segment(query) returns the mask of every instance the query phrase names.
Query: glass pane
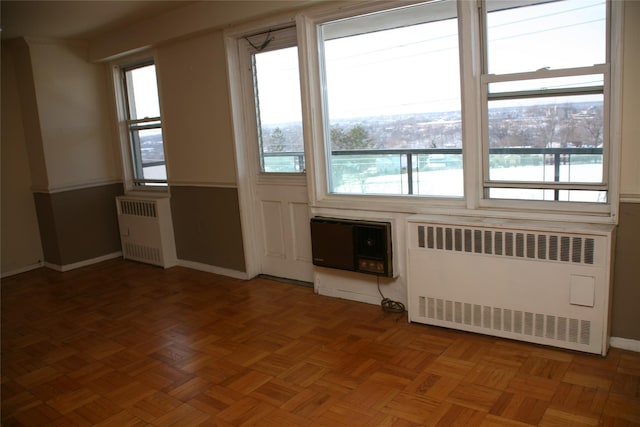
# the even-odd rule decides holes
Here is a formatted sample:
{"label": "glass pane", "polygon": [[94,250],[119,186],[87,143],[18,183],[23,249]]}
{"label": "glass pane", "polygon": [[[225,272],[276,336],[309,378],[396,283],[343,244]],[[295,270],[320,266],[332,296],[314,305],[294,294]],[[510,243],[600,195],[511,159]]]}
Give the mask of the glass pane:
{"label": "glass pane", "polygon": [[463,197],[464,193],[462,154],[419,154],[417,157],[417,173],[413,174],[414,179],[413,192],[415,194],[431,196],[442,196]]}
{"label": "glass pane", "polygon": [[575,96],[534,98],[489,101],[489,179],[494,181],[565,182],[598,183],[603,181],[603,95],[583,95]]}
{"label": "glass pane", "polygon": [[130,120],[136,120],[148,118],[160,117],[160,112],[156,77],[155,64],[145,66],[125,71],[127,86],[127,94],[128,96]]}
{"label": "glass pane", "polygon": [[489,188],[489,197],[493,199],[506,199],[544,201],[565,201],[578,202],[603,203],[607,202],[607,191],[579,190],[558,190],[536,189],[497,188]]}
{"label": "glass pane", "polygon": [[298,51],[297,46],[254,54],[254,72],[257,118],[262,172],[304,172],[304,147],[302,129],[302,121],[298,59]]}
{"label": "glass pane", "polygon": [[487,17],[488,60],[488,73],[499,74],[532,71],[547,67],[557,69],[589,66],[606,63],[606,0],[570,0],[545,3],[499,10],[502,2],[498,0],[487,0],[488,12]]}
{"label": "glass pane", "polygon": [[526,91],[538,91],[564,89],[574,89],[578,88],[603,86],[605,77],[601,74],[595,74],[593,75],[583,75],[555,78],[524,80],[511,81],[494,83],[488,85],[490,94],[498,94],[507,92]]}
{"label": "glass pane", "polygon": [[408,185],[406,171],[406,156],[399,154],[395,155],[381,154],[368,155],[344,152],[332,156],[330,167],[334,192],[339,193],[372,194],[408,194]]}
{"label": "glass pane", "polygon": [[135,174],[136,178],[140,179],[167,180],[163,147],[162,130],[158,128],[153,129],[131,130],[132,140],[134,141],[133,148],[134,152]]}
{"label": "glass pane", "polygon": [[[462,188],[451,189],[437,178],[427,175],[435,171],[418,169],[417,155],[419,150],[449,148],[462,150],[459,67],[456,7],[455,2],[437,2],[420,6],[428,11],[431,6],[437,11],[441,20],[398,27],[393,11],[372,15],[371,21],[386,24],[388,28],[362,33],[355,30],[366,25],[361,17],[326,24],[331,31],[323,31],[326,90],[326,103],[330,150],[330,191],[336,193],[365,194],[417,194],[418,182],[430,182],[439,187],[424,193],[446,196],[462,196]],[[402,12],[411,12],[411,8],[405,8]],[[420,16],[432,16],[423,12]]]}

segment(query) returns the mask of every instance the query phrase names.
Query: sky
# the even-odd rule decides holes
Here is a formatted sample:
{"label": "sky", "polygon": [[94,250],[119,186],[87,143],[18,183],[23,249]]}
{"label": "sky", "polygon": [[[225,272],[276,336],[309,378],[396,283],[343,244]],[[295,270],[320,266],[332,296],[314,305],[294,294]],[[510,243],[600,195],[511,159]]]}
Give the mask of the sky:
{"label": "sky", "polygon": [[[356,117],[456,110],[460,108],[460,92],[458,54],[457,19],[439,21],[325,41],[327,97],[330,121]],[[594,65],[605,62],[604,18],[605,0],[569,0],[535,7],[518,8],[489,14],[489,72],[497,74],[532,71],[548,67],[552,69]],[[262,125],[301,121],[299,80],[296,47],[256,54]],[[601,80],[601,76],[591,76],[583,81],[596,82]],[[556,87],[559,82],[543,82],[543,87]],[[344,20],[342,25],[351,26],[350,20]]]}
{"label": "sky", "polygon": [[135,104],[136,113],[134,119],[142,119],[146,117],[159,117],[160,113],[158,95],[158,90],[155,67],[154,65],[149,65],[131,70],[130,73],[133,83],[133,97]]}

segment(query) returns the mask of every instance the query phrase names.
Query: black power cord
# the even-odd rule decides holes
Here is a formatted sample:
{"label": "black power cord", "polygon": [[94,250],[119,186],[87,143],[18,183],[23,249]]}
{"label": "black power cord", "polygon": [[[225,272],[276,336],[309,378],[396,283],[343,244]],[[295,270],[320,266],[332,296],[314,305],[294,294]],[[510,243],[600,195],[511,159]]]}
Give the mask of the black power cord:
{"label": "black power cord", "polygon": [[377,283],[377,288],[380,295],[382,299],[381,304],[383,311],[390,313],[403,313],[405,310],[405,306],[400,302],[394,301],[390,299],[385,297],[382,293],[380,287],[379,275],[376,275]]}

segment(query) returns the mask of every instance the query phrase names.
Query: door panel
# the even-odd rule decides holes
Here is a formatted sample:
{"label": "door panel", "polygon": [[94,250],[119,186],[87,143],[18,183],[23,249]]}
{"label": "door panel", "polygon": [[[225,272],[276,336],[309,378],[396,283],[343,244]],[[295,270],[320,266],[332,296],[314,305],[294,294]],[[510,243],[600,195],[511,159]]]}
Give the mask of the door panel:
{"label": "door panel", "polygon": [[313,282],[313,268],[312,264],[309,219],[309,209],[307,199],[306,185],[287,185],[279,183],[277,184],[257,184],[257,192],[263,240],[263,249],[261,257],[261,270],[262,274],[308,282]]}
{"label": "door panel", "polygon": [[283,216],[282,203],[277,200],[261,200],[262,223],[263,239],[263,256],[281,258],[286,258],[283,226],[284,220]]}
{"label": "door panel", "polygon": [[292,218],[293,231],[293,259],[301,262],[312,263],[310,232],[309,219],[309,208],[307,202],[303,203],[291,203],[290,206]]}

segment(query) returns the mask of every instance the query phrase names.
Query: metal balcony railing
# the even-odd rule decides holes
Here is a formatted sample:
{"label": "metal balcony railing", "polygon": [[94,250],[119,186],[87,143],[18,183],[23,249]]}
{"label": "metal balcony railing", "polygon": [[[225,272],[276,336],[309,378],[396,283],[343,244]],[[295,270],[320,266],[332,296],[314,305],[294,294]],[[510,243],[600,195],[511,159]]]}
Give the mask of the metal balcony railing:
{"label": "metal balcony railing", "polygon": [[[438,156],[456,155],[460,156],[460,168],[462,168],[462,148],[430,148],[426,149],[376,149],[354,150],[335,150],[331,152],[333,159],[343,159],[367,156],[393,156],[398,158],[398,173],[407,173],[407,194],[414,195],[414,173],[422,169],[419,160],[419,156],[428,154],[430,160]],[[601,147],[581,147],[547,148],[506,147],[490,148],[489,155],[544,155],[544,164],[553,164],[554,176],[553,182],[560,182],[560,167],[564,164],[572,164],[571,156],[578,155],[602,155],[603,151]],[[265,163],[271,158],[278,158],[283,159],[290,158],[294,169],[286,172],[304,172],[304,152],[275,152],[273,153],[264,153]],[[560,190],[555,190],[557,201]]]}

